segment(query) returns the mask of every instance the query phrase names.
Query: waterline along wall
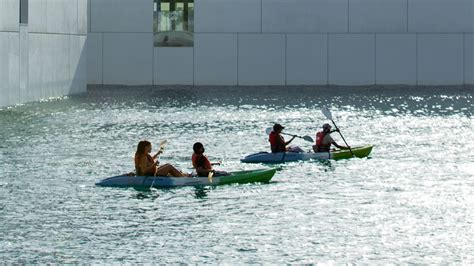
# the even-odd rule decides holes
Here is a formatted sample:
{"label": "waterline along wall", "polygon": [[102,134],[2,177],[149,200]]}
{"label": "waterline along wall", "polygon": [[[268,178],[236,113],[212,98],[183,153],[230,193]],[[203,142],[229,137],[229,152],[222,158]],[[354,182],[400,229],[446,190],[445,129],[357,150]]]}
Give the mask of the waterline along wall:
{"label": "waterline along wall", "polygon": [[[474,0],[194,0],[194,44],[190,47],[157,47],[153,45],[154,35],[154,14],[158,0],[89,0],[88,67],[88,84],[184,84],[207,85],[363,85],[386,84],[429,85],[451,85],[474,84]],[[173,1],[178,5],[188,0],[161,0],[166,5]]]}
{"label": "waterline along wall", "polygon": [[86,92],[87,82],[87,64],[86,45],[87,23],[87,0],[0,0],[0,107],[77,93]]}

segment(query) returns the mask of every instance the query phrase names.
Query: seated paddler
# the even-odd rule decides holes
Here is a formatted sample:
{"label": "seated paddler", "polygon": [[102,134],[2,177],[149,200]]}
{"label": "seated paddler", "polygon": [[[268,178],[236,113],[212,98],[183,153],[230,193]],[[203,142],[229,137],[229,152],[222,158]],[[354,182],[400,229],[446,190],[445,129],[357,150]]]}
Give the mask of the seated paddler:
{"label": "seated paddler", "polygon": [[212,166],[214,165],[218,165],[222,164],[220,162],[212,163],[209,160],[205,154],[204,156],[205,149],[203,144],[199,142],[195,142],[193,146],[193,153],[191,158],[193,167],[196,171],[197,175],[200,177],[204,177],[208,176],[210,172],[212,172],[214,177],[215,176],[222,176],[229,175],[229,173],[224,171],[218,171],[214,170]]}
{"label": "seated paddler", "polygon": [[183,173],[170,164],[159,165],[158,155],[163,151],[160,150],[152,156],[150,154],[152,150],[152,146],[150,142],[146,140],[143,140],[138,143],[137,148],[134,159],[136,172],[136,176],[163,176],[182,177],[186,177],[188,174]]}
{"label": "seated paddler", "polygon": [[282,131],[285,127],[278,123],[276,123],[273,127],[273,131],[269,134],[269,138],[268,140],[270,143],[271,151],[272,153],[287,152],[303,152],[303,151],[300,147],[292,145],[293,146],[287,147],[297,136],[292,134],[292,138],[288,141],[285,142],[285,140],[282,135]]}
{"label": "seated paddler", "polygon": [[338,148],[341,149],[350,149],[350,147],[343,146],[336,143],[334,139],[331,137],[331,133],[336,132],[338,132],[338,129],[334,130],[331,130],[331,125],[327,123],[324,123],[322,127],[323,130],[316,133],[316,142],[314,146],[313,144],[313,151],[316,152],[329,152],[331,149],[331,145],[333,145]]}

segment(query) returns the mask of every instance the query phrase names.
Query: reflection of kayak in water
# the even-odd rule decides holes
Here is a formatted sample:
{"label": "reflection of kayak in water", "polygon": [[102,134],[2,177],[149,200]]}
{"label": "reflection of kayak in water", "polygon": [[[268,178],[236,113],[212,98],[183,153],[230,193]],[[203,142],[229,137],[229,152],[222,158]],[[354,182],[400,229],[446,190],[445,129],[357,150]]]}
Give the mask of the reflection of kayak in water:
{"label": "reflection of kayak in water", "polygon": [[[350,150],[336,150],[328,152],[320,152],[316,153],[308,152],[302,152],[298,153],[294,152],[288,152],[274,153],[262,152],[249,155],[241,159],[242,162],[253,163],[279,163],[286,162],[312,160],[325,160],[332,159],[336,160],[341,159],[348,159],[353,157]],[[355,157],[362,158],[367,157],[370,153],[374,145],[365,145],[367,146],[355,147],[351,148],[352,152]]]}
{"label": "reflection of kayak in water", "polygon": [[222,185],[236,183],[242,184],[247,183],[261,182],[264,183],[269,182],[276,172],[276,169],[258,169],[256,170],[229,172],[229,175],[221,176],[214,176],[211,180],[207,177],[185,177],[143,176],[123,175],[111,177],[102,180],[95,183],[97,186],[112,187],[125,187],[148,188],[154,187],[159,188],[163,188],[185,186],[193,186]]}

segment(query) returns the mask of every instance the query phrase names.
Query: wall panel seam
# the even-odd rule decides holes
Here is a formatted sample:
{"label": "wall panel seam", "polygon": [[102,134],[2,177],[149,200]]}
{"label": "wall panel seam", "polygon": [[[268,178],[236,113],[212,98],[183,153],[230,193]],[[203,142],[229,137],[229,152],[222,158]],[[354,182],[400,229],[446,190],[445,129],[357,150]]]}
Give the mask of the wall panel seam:
{"label": "wall panel seam", "polygon": [[[68,43],[67,52],[68,52],[67,69],[67,74],[69,78],[69,82],[71,82],[71,87],[72,87],[71,70],[71,35],[69,35],[67,39]],[[76,8],[77,6],[77,0],[76,2]]]}
{"label": "wall panel seam", "polygon": [[46,18],[45,16],[46,23],[45,28],[47,33],[48,31],[48,17],[49,19],[48,12],[48,1],[45,1],[46,10],[45,14],[46,12]]}
{"label": "wall panel seam", "polygon": [[466,44],[465,33],[463,33],[462,44],[463,42],[463,85],[466,85],[466,70],[467,72],[466,65],[466,55],[467,57]]}
{"label": "wall panel seam", "polygon": [[351,0],[347,0],[347,33],[351,32],[350,31],[350,22],[349,20],[350,16],[350,5],[349,1]]}
{"label": "wall panel seam", "polygon": [[107,34],[119,33],[138,34],[153,34],[153,32],[137,31],[92,31],[89,33],[109,33]]}
{"label": "wall panel seam", "polygon": [[406,0],[406,32],[409,32],[409,0]]}
{"label": "wall panel seam", "polygon": [[419,84],[419,69],[418,71],[419,63],[418,46],[418,33],[416,33],[415,36],[416,55],[415,57],[416,59],[416,86],[420,85]]}
{"label": "wall panel seam", "polygon": [[101,64],[102,72],[101,70],[102,74],[101,72],[102,86],[104,83],[104,48],[105,42],[104,33],[102,33],[101,38],[101,49],[102,51],[101,55],[102,54]]}
{"label": "wall panel seam", "polygon": [[287,83],[287,51],[288,47],[287,42],[288,42],[287,38],[287,34],[285,34],[285,85],[289,85]]}
{"label": "wall panel seam", "polygon": [[[233,30],[231,31],[198,31],[200,32],[195,31],[194,34],[234,34],[238,33],[245,34],[256,34],[260,35],[271,34],[302,34],[327,33],[327,31],[313,32],[300,32],[294,31],[290,32],[282,31],[267,31],[263,32],[253,31],[237,31]],[[149,32],[142,32],[145,33],[151,33]],[[344,32],[339,32],[342,33],[346,33]]]}
{"label": "wall panel seam", "polygon": [[260,10],[261,8],[260,13],[260,33],[264,32],[263,31],[263,0],[260,0]]}
{"label": "wall panel seam", "polygon": [[92,28],[91,26],[92,24],[92,15],[91,17],[92,1],[94,0],[88,0],[88,8],[87,6],[89,15],[88,27],[86,28],[88,28],[88,32],[91,32]]}
{"label": "wall panel seam", "polygon": [[329,87],[329,33],[326,33],[326,60],[325,64],[326,68],[326,82],[325,86],[328,87]]}
{"label": "wall panel seam", "polygon": [[238,32],[237,34],[237,86],[239,86],[239,40],[240,36]]}
{"label": "wall panel seam", "polygon": [[[217,32],[212,32],[194,32],[194,34],[238,34],[236,33],[245,34],[263,35],[282,34],[304,34],[308,35],[319,34],[324,34],[328,33],[333,34],[370,34],[374,33],[387,34],[406,34],[406,31],[354,31],[350,32],[338,31],[310,31],[312,32],[304,31],[294,31],[290,32],[282,31],[255,32],[237,31],[222,32],[222,31]],[[466,31],[418,31],[415,33],[426,34],[462,34],[464,33],[473,34],[474,32]],[[149,34],[153,34],[153,32],[135,32],[113,31],[92,31],[89,33],[130,33]]]}
{"label": "wall panel seam", "polygon": [[[155,54],[154,50],[155,52],[154,45],[154,36],[153,38],[152,55],[152,77],[151,82],[152,80],[151,84],[154,85],[155,85],[155,79],[154,81],[155,73]],[[194,70],[194,63],[193,65],[193,72]]]}
{"label": "wall panel seam", "polygon": [[29,32],[29,34],[33,34],[34,36],[34,34],[45,35],[59,35],[76,36],[82,36],[86,37],[88,35],[80,34],[63,33],[46,32]]}
{"label": "wall panel seam", "polygon": [[374,76],[374,84],[377,85],[377,33],[375,33],[374,36],[374,73],[375,71]]}
{"label": "wall panel seam", "polygon": [[[18,46],[19,50],[18,57],[18,101],[21,102],[22,102],[21,97],[21,84],[20,86],[21,80],[21,55],[20,57],[21,49],[21,33],[19,32],[18,37]],[[19,31],[20,31],[21,27],[20,26]]]}

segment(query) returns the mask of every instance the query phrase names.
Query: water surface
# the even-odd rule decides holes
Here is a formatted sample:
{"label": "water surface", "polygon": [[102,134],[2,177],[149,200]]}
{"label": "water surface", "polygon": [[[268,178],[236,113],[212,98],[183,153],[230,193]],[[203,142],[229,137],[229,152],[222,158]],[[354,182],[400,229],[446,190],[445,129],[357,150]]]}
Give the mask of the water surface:
{"label": "water surface", "polygon": [[[0,109],[0,260],[4,262],[57,263],[135,263],[142,262],[177,263],[351,263],[474,263],[474,163],[473,88],[371,88],[255,87],[99,87],[90,87],[86,94]],[[288,133],[312,136],[326,120],[319,109],[328,106],[349,145],[376,144],[370,158],[323,162],[299,162],[285,164],[269,184],[232,185],[216,187],[143,191],[95,187],[94,182],[106,177],[133,170],[133,153],[139,140],[148,139],[156,145],[163,139],[170,141],[161,160],[190,172],[193,142],[203,142],[210,160],[223,160],[222,170],[239,170],[269,167],[265,165],[240,163],[239,159],[247,154],[269,149],[264,130],[275,122],[283,123]],[[309,150],[312,144],[298,139],[293,142]],[[339,136],[333,135],[339,143],[343,143]]]}

